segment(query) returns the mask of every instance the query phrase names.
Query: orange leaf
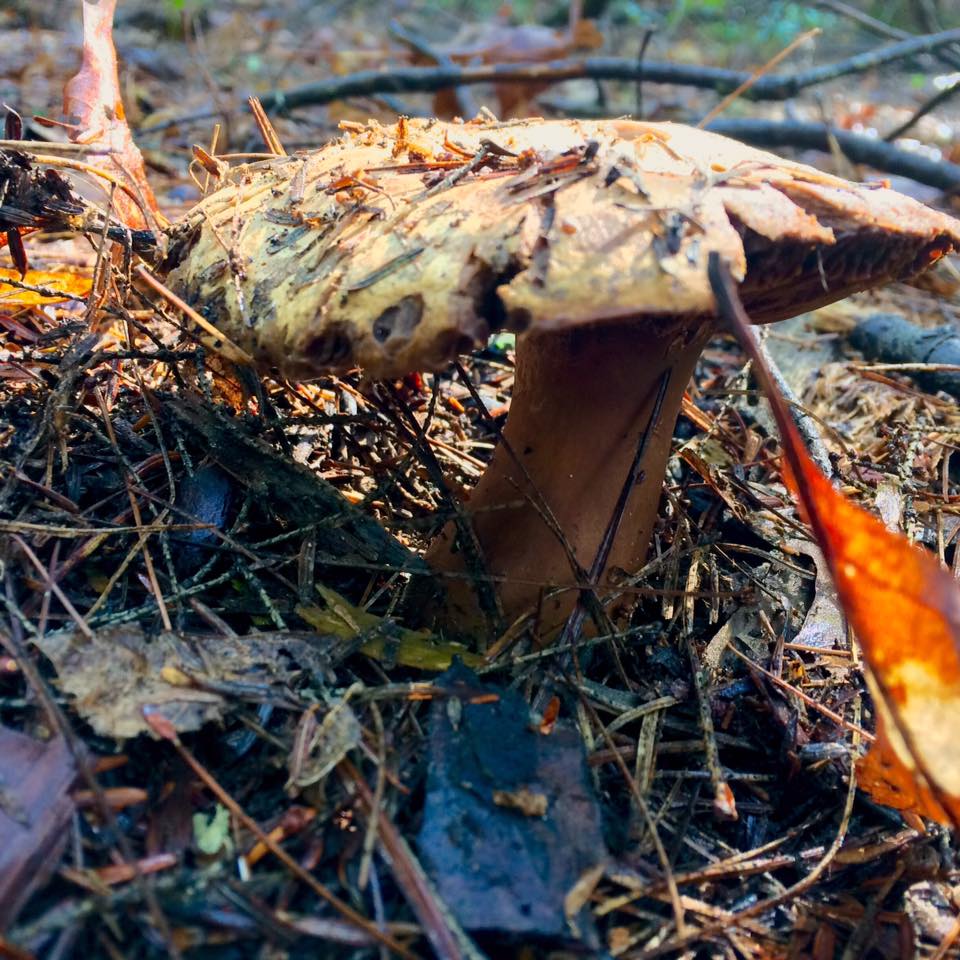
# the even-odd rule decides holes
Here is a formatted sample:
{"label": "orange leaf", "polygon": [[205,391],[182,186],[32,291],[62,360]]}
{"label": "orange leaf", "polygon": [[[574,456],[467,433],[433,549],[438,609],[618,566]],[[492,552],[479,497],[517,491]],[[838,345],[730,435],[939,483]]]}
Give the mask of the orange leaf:
{"label": "orange leaf", "polygon": [[877,739],[866,758],[858,765],[861,786],[882,803],[960,827],[960,749],[956,731],[960,729],[960,587],[931,552],[913,546],[906,538],[887,529],[878,519],[842,496],[812,462],[750,332],[731,277],[716,254],[711,254],[710,275],[721,315],[730,321],[749,355],[772,408],[782,439],[786,479],[801,505],[829,567],[843,609],[856,634],[867,665],[878,718]]}
{"label": "orange leaf", "polygon": [[870,672],[878,718],[878,739],[861,765],[861,785],[881,803],[960,825],[960,759],[955,732],[960,726],[960,588],[931,552],[914,547],[906,538],[887,529],[876,517],[845,499],[810,460],[791,421],[786,430],[781,426],[785,456],[793,468],[793,487],[827,561],[843,609],[854,630]]}
{"label": "orange leaf", "polygon": [[[91,289],[91,278],[81,273],[62,271],[51,272],[28,270],[25,276],[21,279],[19,270],[0,267],[0,306],[30,306],[50,304],[67,300],[73,297],[85,297]],[[3,282],[6,280],[17,281],[38,289],[32,290],[25,289]]]}
{"label": "orange leaf", "polygon": [[901,761],[887,733],[888,725],[895,729],[888,719],[884,720],[884,704],[883,697],[871,682],[878,711],[876,740],[867,754],[856,763],[858,785],[877,802],[883,805],[948,823],[956,822],[943,808],[926,784],[919,780],[909,765]]}

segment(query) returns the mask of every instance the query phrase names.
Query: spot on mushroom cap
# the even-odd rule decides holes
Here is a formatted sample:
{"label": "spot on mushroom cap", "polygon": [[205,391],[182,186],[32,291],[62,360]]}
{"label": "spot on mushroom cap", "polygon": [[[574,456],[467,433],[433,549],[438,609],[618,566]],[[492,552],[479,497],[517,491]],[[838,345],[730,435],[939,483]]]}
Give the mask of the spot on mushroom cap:
{"label": "spot on mushroom cap", "polygon": [[440,367],[458,353],[481,345],[494,329],[557,329],[622,318],[711,316],[715,310],[705,267],[711,250],[721,251],[742,283],[746,304],[757,320],[779,319],[885,281],[914,274],[960,242],[959,222],[888,189],[857,185],[705,131],[668,123],[554,121],[530,120],[501,123],[405,120],[390,128],[371,122],[316,151],[233,168],[221,188],[198,205],[177,228],[179,260],[168,279],[174,289],[265,366],[299,378],[359,365],[375,378]]}

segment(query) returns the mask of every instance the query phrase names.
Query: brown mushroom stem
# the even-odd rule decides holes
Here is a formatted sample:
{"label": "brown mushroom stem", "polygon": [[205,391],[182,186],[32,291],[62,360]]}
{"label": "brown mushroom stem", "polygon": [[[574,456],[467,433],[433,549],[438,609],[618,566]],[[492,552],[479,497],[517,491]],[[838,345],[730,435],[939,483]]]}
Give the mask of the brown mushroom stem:
{"label": "brown mushroom stem", "polygon": [[[582,568],[590,570],[643,434],[648,432],[640,479],[629,498],[605,569],[638,570],[646,556],[656,518],[674,424],[681,401],[710,328],[706,321],[658,321],[645,318],[642,324],[617,323],[525,336],[518,341],[514,392],[503,440],[466,505],[491,575],[498,579],[498,593],[508,622],[537,606],[541,631],[547,634],[561,624],[577,601],[576,581],[566,551],[535,505],[538,499],[550,508]],[[446,527],[431,547],[427,558],[435,570],[457,575],[448,578],[444,624],[452,633],[477,635],[485,625],[451,524]],[[657,394],[662,393],[661,415],[657,423],[650,422]],[[660,387],[667,374],[665,393]]]}

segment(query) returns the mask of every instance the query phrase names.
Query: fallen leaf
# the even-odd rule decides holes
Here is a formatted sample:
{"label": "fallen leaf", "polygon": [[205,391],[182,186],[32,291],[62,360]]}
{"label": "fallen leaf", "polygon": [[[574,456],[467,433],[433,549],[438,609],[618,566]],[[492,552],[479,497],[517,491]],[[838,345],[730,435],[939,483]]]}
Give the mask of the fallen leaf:
{"label": "fallen leaf", "polygon": [[[22,279],[17,269],[0,268],[0,306],[34,306],[61,302],[72,297],[86,297],[91,288],[91,278],[84,274],[67,271],[50,271],[28,270]],[[3,281],[14,280],[39,289],[30,291]]]}
{"label": "fallen leaf", "polygon": [[[478,63],[542,63],[563,58],[575,53],[585,53],[603,46],[604,38],[594,21],[576,18],[563,31],[537,24],[512,24],[502,21],[466,25],[451,43],[439,51],[452,62],[461,64]],[[550,87],[549,81],[541,84],[499,83],[494,85],[498,114],[502,118],[536,113],[533,102],[538,94]],[[440,117],[456,115],[456,101],[449,91],[442,91],[434,96],[434,112]],[[425,62],[422,57],[414,62]]]}
{"label": "fallen leaf", "polygon": [[143,158],[134,141],[126,120],[120,89],[116,55],[112,35],[112,26],[116,0],[82,0],[83,31],[82,63],[80,69],[65,85],[63,111],[69,122],[68,131],[71,141],[93,147],[95,152],[85,157],[85,161],[110,173],[126,188],[113,196],[114,212],[125,225],[135,228],[149,227],[148,219],[156,219],[158,206],[146,175]]}
{"label": "fallen leaf", "polygon": [[956,738],[960,723],[960,587],[932,553],[916,546],[838,492],[812,461],[756,346],[730,276],[717,255],[711,256],[711,279],[722,314],[728,319],[751,358],[778,425],[783,445],[785,479],[799,502],[825,558],[842,607],[856,635],[866,662],[877,715],[877,738],[865,759],[858,764],[859,784],[879,802],[958,827],[960,823],[960,756]]}
{"label": "fallen leaf", "polygon": [[202,853],[209,856],[215,856],[228,844],[232,844],[230,814],[229,809],[218,803],[211,815],[201,812],[195,813],[193,817],[194,839],[197,849]]}
{"label": "fallen leaf", "polygon": [[362,728],[348,701],[351,694],[362,687],[359,683],[346,691],[345,695],[328,706],[320,721],[316,720],[316,708],[306,712],[299,723],[289,763],[290,774],[286,786],[288,793],[293,795],[305,788],[321,782],[347,754],[358,746],[362,739]]}
{"label": "fallen leaf", "polygon": [[846,625],[835,587],[822,551],[817,546],[806,541],[791,539],[784,545],[787,549],[808,556],[813,560],[816,571],[815,594],[800,629],[793,639],[793,643],[829,649],[844,649],[846,642]]}
{"label": "fallen leaf", "polygon": [[5,727],[0,727],[0,866],[0,932],[10,926],[34,889],[45,882],[57,867],[69,835],[68,827],[75,806],[68,792],[76,776],[73,758],[64,740],[60,738],[44,743]]}
{"label": "fallen leaf", "polygon": [[[522,939],[541,938],[576,944],[589,952],[599,946],[587,898],[576,895],[585,875],[596,879],[607,858],[599,806],[586,765],[582,739],[572,725],[559,722],[549,737],[541,735],[521,694],[485,684],[459,662],[434,682],[449,693],[431,704],[427,789],[418,843],[425,867],[441,896],[467,931],[506,931]],[[476,702],[480,689],[495,695],[495,700]]]}
{"label": "fallen leaf", "polygon": [[484,663],[483,658],[457,643],[441,641],[429,631],[403,628],[386,618],[380,617],[352,604],[337,592],[319,583],[316,588],[327,606],[301,605],[296,609],[299,616],[321,633],[332,635],[342,640],[359,640],[358,651],[374,659],[417,669],[441,671],[447,669],[457,656],[469,666],[477,667]]}
{"label": "fallen leaf", "polygon": [[236,693],[247,695],[252,685],[260,686],[264,696],[282,696],[289,683],[303,670],[322,676],[327,660],[310,642],[284,634],[264,634],[235,637],[208,636],[188,637],[165,633],[149,638],[136,625],[102,629],[89,637],[79,632],[49,634],[37,640],[38,647],[54,664],[62,690],[74,698],[74,707],[99,735],[125,739],[156,729],[159,720],[179,733],[198,729],[205,723],[220,719],[229,708],[232,682],[240,683]]}

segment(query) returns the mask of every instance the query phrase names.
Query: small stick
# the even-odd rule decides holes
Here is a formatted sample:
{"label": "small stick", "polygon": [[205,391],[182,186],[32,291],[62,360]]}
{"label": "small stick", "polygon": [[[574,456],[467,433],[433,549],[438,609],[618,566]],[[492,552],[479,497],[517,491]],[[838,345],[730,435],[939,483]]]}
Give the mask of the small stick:
{"label": "small stick", "polygon": [[[146,542],[146,536],[141,534],[139,541],[143,556],[149,584],[155,598],[165,630],[169,632],[174,629],[156,574],[152,558]],[[105,398],[98,386],[95,390],[95,395],[102,414],[104,426],[109,440],[121,462],[126,462],[119,455],[119,446]],[[128,476],[125,481],[133,518],[138,529],[142,529],[143,523],[138,501],[133,489],[133,485]]]}
{"label": "small stick", "polygon": [[287,154],[273,125],[266,113],[259,98],[250,96],[247,101],[252,112],[262,139],[269,152],[278,156],[286,156]]}
{"label": "small stick", "polygon": [[814,420],[807,412],[784,376],[778,365],[768,350],[765,340],[755,328],[747,328],[756,345],[756,349],[762,356],[775,383],[781,394],[792,409],[793,420],[808,447],[811,457],[824,474],[830,479],[835,475],[826,446]]}
{"label": "small stick", "polygon": [[86,621],[77,610],[29,545],[19,535],[15,534],[11,538],[20,548],[23,553],[38,572],[48,588],[58,599],[76,623],[79,631],[89,640],[94,639],[94,633]]}
{"label": "small stick", "polygon": [[789,694],[796,697],[809,707],[825,716],[839,726],[851,730],[870,744],[875,740],[875,735],[846,719],[799,689],[758,664],[733,646],[728,644],[727,649],[748,664],[749,668],[758,672],[775,685]]}
{"label": "small stick", "polygon": [[960,92],[960,80],[957,80],[934,95],[917,108],[910,118],[883,136],[883,140],[889,143],[904,135],[923,117]]}
{"label": "small stick", "polygon": [[45,141],[14,139],[0,139],[0,149],[10,149],[32,154],[36,154],[41,151],[69,153],[80,155],[91,155],[103,153],[97,148],[87,144],[68,142]]}
{"label": "small stick", "polygon": [[674,918],[677,936],[681,938],[689,936],[687,925],[684,918],[684,908],[670,860],[659,834],[655,820],[635,778],[630,773],[609,732],[600,720],[596,711],[581,689],[570,682],[577,695],[581,705],[600,732],[609,750],[613,751],[613,762],[617,765],[649,831],[663,874]]}
{"label": "small stick", "polygon": [[[219,122],[215,124],[207,153],[211,158],[215,158],[221,131],[221,125]],[[209,188],[211,172],[207,169],[204,181],[202,192],[205,197]]]}
{"label": "small stick", "polygon": [[[714,815],[719,819],[735,821],[738,817],[735,799],[721,766],[709,696],[707,672],[704,668],[691,635],[690,624],[682,632],[690,664],[697,700],[699,721],[703,739],[704,753],[706,764],[714,794],[713,805]],[[690,568],[690,578],[696,575],[698,562],[696,556]],[[688,587],[692,585],[688,579]]]}
{"label": "small stick", "polygon": [[395,879],[420,923],[424,933],[439,960],[482,960],[482,956],[462,929],[446,904],[440,897],[398,829],[383,810],[376,807],[374,794],[351,761],[345,757],[338,765],[337,770],[345,784],[353,787],[360,807],[367,816],[378,821],[378,841],[382,855],[392,869]]}

